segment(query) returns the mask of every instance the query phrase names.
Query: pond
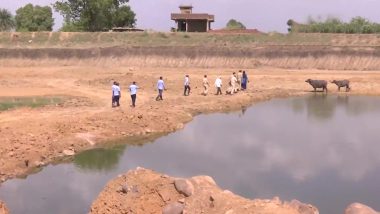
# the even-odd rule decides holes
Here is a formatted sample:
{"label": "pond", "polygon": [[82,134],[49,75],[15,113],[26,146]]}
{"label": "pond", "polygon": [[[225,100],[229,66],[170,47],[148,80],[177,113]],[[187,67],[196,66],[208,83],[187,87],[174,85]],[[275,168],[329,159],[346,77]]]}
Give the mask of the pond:
{"label": "pond", "polygon": [[321,213],[342,213],[351,202],[362,202],[380,211],[380,147],[379,140],[380,98],[376,97],[316,95],[312,96],[284,99],[274,99],[234,113],[204,115],[198,116],[182,130],[141,146],[118,146],[108,149],[96,149],[78,154],[73,162],[47,166],[40,172],[23,179],[13,179],[2,184],[0,188],[0,198],[6,202],[13,214],[34,213],[44,214],[87,213],[91,205],[107,182],[122,173],[139,166],[174,176],[188,177],[198,175],[211,175],[223,189],[228,189],[240,195],[251,198],[271,198],[278,196],[284,200],[296,199],[317,206]]}

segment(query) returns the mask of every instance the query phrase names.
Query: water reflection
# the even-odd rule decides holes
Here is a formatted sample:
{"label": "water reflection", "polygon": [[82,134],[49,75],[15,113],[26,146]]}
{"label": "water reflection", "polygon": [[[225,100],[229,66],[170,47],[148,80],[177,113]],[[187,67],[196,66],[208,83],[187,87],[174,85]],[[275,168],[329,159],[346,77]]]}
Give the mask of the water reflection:
{"label": "water reflection", "polygon": [[75,166],[83,170],[102,171],[109,171],[116,168],[124,151],[126,147],[126,145],[118,145],[113,148],[109,149],[105,149],[101,148],[83,152],[75,156],[74,161]]}
{"label": "water reflection", "polygon": [[348,95],[330,96],[326,94],[313,94],[304,99],[293,99],[291,105],[293,112],[299,114],[305,111],[310,119],[318,121],[327,121],[333,119],[337,107],[343,108],[345,112],[349,116],[354,116],[366,113],[378,111],[377,110],[379,104],[376,98],[372,100],[367,97],[351,96]]}
{"label": "water reflection", "polygon": [[[244,117],[238,117],[242,112],[230,114],[215,114],[196,117],[185,129],[156,140],[155,143],[142,146],[130,146],[122,153],[123,148],[110,152],[95,150],[76,157],[75,164],[66,164],[48,167],[39,174],[29,176],[27,180],[13,180],[5,183],[0,189],[0,197],[6,201],[14,214],[23,213],[86,213],[95,198],[109,180],[130,169],[140,166],[175,176],[185,177],[203,174],[213,176],[220,186],[247,197],[271,198],[277,196],[287,200],[295,198],[314,204],[320,209],[320,213],[341,213],[348,204],[358,201],[380,210],[380,168],[378,119],[380,115],[380,98],[367,97],[310,96],[291,99],[281,99],[259,104],[244,111]],[[103,157],[110,154],[110,159]]]}

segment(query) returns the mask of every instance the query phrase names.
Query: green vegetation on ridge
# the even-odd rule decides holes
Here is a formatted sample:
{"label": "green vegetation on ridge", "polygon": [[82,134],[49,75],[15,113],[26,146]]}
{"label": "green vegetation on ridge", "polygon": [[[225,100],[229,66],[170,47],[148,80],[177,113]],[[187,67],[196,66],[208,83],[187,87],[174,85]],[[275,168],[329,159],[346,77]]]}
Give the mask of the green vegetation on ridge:
{"label": "green vegetation on ridge", "polygon": [[169,46],[173,47],[180,46],[202,46],[224,48],[247,48],[256,47],[262,45],[299,45],[312,46],[316,45],[329,46],[380,46],[380,34],[341,34],[299,33],[283,34],[277,33],[261,34],[263,33],[251,34],[188,33],[183,33],[177,32],[173,33],[153,32],[124,32],[122,33],[114,32],[24,32],[20,33],[4,32],[0,32],[0,48],[96,48],[118,46],[133,46],[146,47]]}
{"label": "green vegetation on ridge", "polygon": [[360,17],[354,17],[350,22],[346,23],[336,18],[329,18],[324,21],[318,21],[310,18],[307,24],[302,24],[295,21],[291,19],[287,22],[289,32],[308,33],[331,33],[354,34],[367,34],[380,33],[380,24],[372,22],[364,18]]}

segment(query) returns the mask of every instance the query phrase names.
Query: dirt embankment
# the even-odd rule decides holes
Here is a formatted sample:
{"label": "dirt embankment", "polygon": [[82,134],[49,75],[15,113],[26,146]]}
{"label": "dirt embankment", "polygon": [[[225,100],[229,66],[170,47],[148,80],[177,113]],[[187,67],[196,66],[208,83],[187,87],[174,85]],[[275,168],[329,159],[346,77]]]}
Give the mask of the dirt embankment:
{"label": "dirt embankment", "polygon": [[0,202],[0,214],[9,214],[9,211],[5,204],[1,201]]}
{"label": "dirt embankment", "polygon": [[[134,213],[138,214],[149,213],[178,214],[182,213],[191,214],[207,213],[208,214],[245,214],[262,213],[301,214],[319,214],[317,207],[294,200],[290,202],[282,202],[277,196],[270,200],[257,199],[251,200],[238,196],[227,190],[220,189],[212,178],[208,176],[198,176],[187,179],[170,177],[147,169],[137,168],[136,170],[132,170],[125,174],[121,175],[109,182],[93,203],[90,212],[92,214],[115,213]],[[353,203],[346,208],[342,213],[349,214],[379,214],[378,212],[363,204],[357,203]]]}
{"label": "dirt embankment", "polygon": [[17,66],[42,65],[86,65],[133,66],[163,67],[214,68],[226,67],[233,68],[252,68],[260,66],[268,66],[280,68],[295,69],[347,70],[380,70],[380,47],[375,46],[371,47],[348,47],[308,45],[304,46],[296,45],[265,45],[263,46],[233,47],[213,46],[215,47],[203,46],[171,46],[151,47],[135,46],[115,47],[93,48],[20,48],[0,48],[0,65],[8,66],[11,65]]}
{"label": "dirt embankment", "polygon": [[131,171],[109,182],[105,188],[94,202],[91,208],[90,214],[117,213],[152,213],[175,214],[185,213],[189,214],[212,213],[238,214],[259,213],[305,214],[319,214],[318,209],[311,205],[305,204],[298,201],[287,202],[283,202],[277,197],[271,200],[251,200],[240,197],[227,190],[220,189],[212,178],[207,176],[198,176],[187,179],[175,178],[160,174],[150,170],[139,168],[137,170]]}

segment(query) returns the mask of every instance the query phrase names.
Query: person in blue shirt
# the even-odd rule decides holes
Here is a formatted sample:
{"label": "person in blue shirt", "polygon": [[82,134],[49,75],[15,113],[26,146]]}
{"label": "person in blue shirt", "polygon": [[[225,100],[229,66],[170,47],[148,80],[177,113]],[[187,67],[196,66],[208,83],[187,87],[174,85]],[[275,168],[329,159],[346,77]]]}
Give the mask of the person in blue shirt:
{"label": "person in blue shirt", "polygon": [[248,77],[246,73],[246,71],[243,71],[241,82],[241,86],[242,90],[246,90],[247,88],[247,83],[249,82]]}
{"label": "person in blue shirt", "polygon": [[166,90],[164,82],[162,77],[161,75],[157,83],[158,96],[156,97],[156,101],[163,100],[162,93],[163,95],[163,90]]}
{"label": "person in blue shirt", "polygon": [[130,93],[131,95],[132,103],[131,107],[133,107],[134,109],[135,105],[137,96],[137,89],[139,89],[139,88],[136,84],[136,82],[133,82],[132,85],[129,86]]}

